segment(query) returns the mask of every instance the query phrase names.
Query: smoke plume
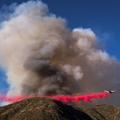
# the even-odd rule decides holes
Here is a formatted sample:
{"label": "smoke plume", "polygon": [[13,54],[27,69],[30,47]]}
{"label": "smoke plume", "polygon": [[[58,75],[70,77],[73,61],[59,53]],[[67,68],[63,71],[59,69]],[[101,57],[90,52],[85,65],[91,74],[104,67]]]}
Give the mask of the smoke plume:
{"label": "smoke plume", "polygon": [[47,5],[39,1],[29,1],[19,5],[14,8],[14,12],[10,14],[8,18],[0,23],[0,58],[1,66],[6,70],[7,80],[9,87],[8,96],[19,95],[47,95],[66,94],[70,94],[90,92],[106,89],[111,89],[118,88],[120,83],[119,81],[120,75],[120,65],[118,61],[112,58],[99,46],[97,42],[97,38],[94,32],[90,29],[79,28],[71,29],[67,28],[65,19],[59,17],[49,12]]}

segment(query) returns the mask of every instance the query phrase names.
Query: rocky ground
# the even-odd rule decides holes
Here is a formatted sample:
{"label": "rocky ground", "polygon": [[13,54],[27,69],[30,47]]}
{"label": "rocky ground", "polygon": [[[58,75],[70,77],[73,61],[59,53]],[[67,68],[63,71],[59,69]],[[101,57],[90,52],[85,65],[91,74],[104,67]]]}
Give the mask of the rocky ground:
{"label": "rocky ground", "polygon": [[16,103],[3,107],[0,108],[0,120],[120,120],[120,107],[115,107],[111,105],[99,105],[95,106],[88,104],[85,103],[73,104],[72,103],[68,105],[57,101],[44,98],[43,99],[37,98],[33,98],[31,99],[23,100],[23,101]]}

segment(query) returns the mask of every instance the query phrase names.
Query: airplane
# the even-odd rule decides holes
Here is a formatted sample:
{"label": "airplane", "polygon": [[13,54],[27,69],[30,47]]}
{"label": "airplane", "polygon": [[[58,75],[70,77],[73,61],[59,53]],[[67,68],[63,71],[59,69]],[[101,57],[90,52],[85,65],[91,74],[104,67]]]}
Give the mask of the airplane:
{"label": "airplane", "polygon": [[106,92],[111,94],[116,92],[117,91],[111,90],[103,90]]}

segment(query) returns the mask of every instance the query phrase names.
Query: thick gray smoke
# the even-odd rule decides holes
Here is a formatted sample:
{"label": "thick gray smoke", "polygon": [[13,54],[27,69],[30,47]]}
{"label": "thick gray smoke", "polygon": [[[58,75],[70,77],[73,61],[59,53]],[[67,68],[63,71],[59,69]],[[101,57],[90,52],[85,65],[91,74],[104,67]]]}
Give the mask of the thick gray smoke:
{"label": "thick gray smoke", "polygon": [[7,80],[9,87],[8,95],[40,95],[63,94],[72,94],[80,92],[89,92],[101,90],[106,89],[113,89],[119,87],[120,69],[120,64],[114,59],[109,56],[105,51],[101,49],[96,40],[96,36],[94,32],[90,29],[77,28],[72,31],[66,27],[66,21],[59,17],[57,17],[53,14],[49,13],[48,8],[45,4],[40,1],[30,1],[20,5],[15,8],[14,12],[10,15],[8,19],[0,24],[0,60],[1,64],[6,70],[7,75],[8,79]]}

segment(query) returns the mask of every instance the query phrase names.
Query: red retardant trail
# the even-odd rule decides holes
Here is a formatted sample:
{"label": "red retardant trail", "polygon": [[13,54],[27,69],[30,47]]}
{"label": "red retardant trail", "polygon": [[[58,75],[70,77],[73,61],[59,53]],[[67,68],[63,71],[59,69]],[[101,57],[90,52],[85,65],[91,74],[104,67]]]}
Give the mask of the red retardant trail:
{"label": "red retardant trail", "polygon": [[[63,102],[67,102],[65,103],[72,102],[80,102],[78,101],[90,102],[95,99],[101,99],[106,97],[109,96],[110,93],[106,91],[102,91],[104,92],[93,93],[85,95],[62,95],[48,96],[38,96],[37,97],[44,98],[48,98],[56,100]],[[12,96],[14,97],[10,96],[5,96],[1,95],[0,97],[0,101],[12,102],[12,103],[20,101],[26,99],[34,97],[36,97],[36,96],[14,96],[16,97]]]}

